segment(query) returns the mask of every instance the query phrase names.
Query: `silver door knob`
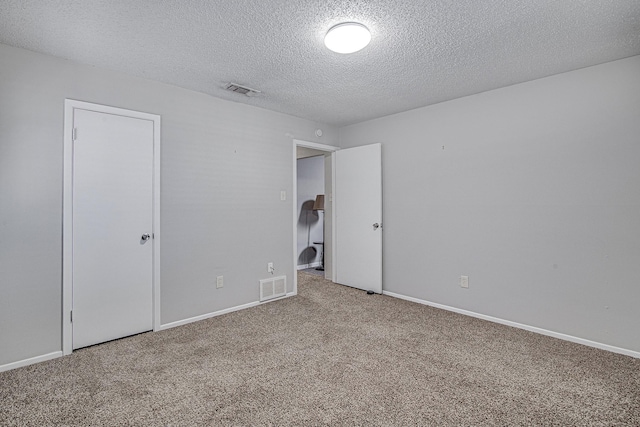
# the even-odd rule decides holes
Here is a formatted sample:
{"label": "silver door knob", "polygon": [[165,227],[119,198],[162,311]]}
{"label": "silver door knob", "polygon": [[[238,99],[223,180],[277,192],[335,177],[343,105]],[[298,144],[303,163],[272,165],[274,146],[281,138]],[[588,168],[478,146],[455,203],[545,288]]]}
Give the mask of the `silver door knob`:
{"label": "silver door knob", "polygon": [[373,229],[374,231],[378,229],[378,227],[379,229],[381,225],[378,223],[374,223],[373,225]]}
{"label": "silver door knob", "polygon": [[148,234],[144,234],[141,236],[141,240],[144,241],[146,241],[152,237]]}

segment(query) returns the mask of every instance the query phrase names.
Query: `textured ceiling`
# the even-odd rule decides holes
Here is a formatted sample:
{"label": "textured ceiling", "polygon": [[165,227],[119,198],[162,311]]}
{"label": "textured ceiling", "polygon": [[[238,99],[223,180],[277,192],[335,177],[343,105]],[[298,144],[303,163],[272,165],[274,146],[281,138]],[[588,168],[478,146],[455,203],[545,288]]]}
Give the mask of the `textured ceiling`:
{"label": "textured ceiling", "polygon": [[[640,0],[353,0],[343,1],[321,0],[192,0],[188,1],[152,0],[0,0],[0,42],[55,56],[180,86],[224,98],[335,125],[344,125],[608,61],[640,54]],[[358,21],[371,28],[372,42],[362,51],[349,55],[335,54],[324,47],[323,36],[332,25],[344,21]],[[230,81],[263,91],[260,95],[251,98],[222,89]]]}

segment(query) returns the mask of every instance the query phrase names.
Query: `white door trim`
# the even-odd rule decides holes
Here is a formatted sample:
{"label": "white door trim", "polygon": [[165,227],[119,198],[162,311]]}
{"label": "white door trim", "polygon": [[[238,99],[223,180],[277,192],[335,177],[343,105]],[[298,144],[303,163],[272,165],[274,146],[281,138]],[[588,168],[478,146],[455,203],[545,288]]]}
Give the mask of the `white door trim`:
{"label": "white door trim", "polygon": [[152,229],[153,237],[153,331],[160,330],[160,141],[161,119],[159,115],[151,114],[74,100],[65,99],[63,155],[64,170],[63,185],[63,231],[62,300],[62,351],[63,355],[71,354],[73,333],[71,319],[73,285],[72,281],[73,255],[72,247],[73,237],[73,219],[72,215],[73,209],[73,118],[75,109],[79,109],[128,117],[149,120],[153,122],[153,221]]}
{"label": "white door trim", "polygon": [[[293,228],[293,295],[297,295],[297,287],[298,283],[297,278],[297,223],[297,149],[298,146],[317,150],[332,153],[340,149],[339,147],[300,140],[293,139],[293,186],[292,184],[293,192],[292,196],[293,212],[292,220]],[[332,241],[332,253],[334,253],[335,241],[335,235]],[[335,212],[333,209],[332,222],[335,223]],[[335,279],[332,271],[332,281]],[[332,178],[332,186],[335,184]],[[332,176],[333,174],[333,163],[332,165]],[[335,231],[335,226],[331,228]]]}

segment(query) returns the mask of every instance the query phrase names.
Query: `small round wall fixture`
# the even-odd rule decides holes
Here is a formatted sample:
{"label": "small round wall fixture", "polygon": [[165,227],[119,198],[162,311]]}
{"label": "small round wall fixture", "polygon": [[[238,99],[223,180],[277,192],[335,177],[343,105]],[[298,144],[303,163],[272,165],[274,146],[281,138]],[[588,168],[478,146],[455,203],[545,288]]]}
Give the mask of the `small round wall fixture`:
{"label": "small round wall fixture", "polygon": [[357,52],[367,46],[371,39],[371,34],[367,27],[361,24],[353,22],[345,22],[334,26],[328,31],[325,37],[325,45],[331,50],[335,52],[345,54]]}

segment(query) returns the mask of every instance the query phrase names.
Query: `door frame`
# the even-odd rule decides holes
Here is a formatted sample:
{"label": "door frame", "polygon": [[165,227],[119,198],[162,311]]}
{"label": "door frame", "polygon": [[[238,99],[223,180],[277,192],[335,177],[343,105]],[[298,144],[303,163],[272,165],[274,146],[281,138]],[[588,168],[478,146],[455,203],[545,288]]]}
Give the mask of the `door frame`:
{"label": "door frame", "polygon": [[[297,232],[297,206],[298,202],[297,193],[297,147],[310,148],[332,154],[332,158],[334,157],[333,153],[341,148],[339,147],[301,140],[293,139],[293,193],[292,197],[293,203],[293,267],[294,271],[293,278],[293,295],[297,295],[297,287],[298,283],[297,276],[297,263],[298,259],[297,252],[298,239]],[[331,241],[332,265],[335,266],[335,258],[334,259],[335,249],[335,209],[332,209],[332,214],[331,218],[332,224],[332,237]],[[334,176],[335,174],[334,162],[332,160],[331,171],[331,186],[332,184],[331,194],[334,194],[335,182]],[[335,281],[335,267],[331,271],[332,276],[330,280]],[[325,198],[325,203],[329,202],[329,198]]]}
{"label": "door frame", "polygon": [[64,111],[63,170],[63,219],[62,232],[63,238],[62,255],[62,305],[61,310],[62,332],[62,349],[63,355],[71,354],[73,350],[72,344],[73,336],[71,313],[73,305],[72,293],[73,289],[72,275],[73,269],[73,169],[73,141],[74,131],[73,126],[74,110],[78,109],[152,121],[153,125],[153,183],[152,254],[152,299],[153,331],[160,330],[160,160],[160,145],[161,117],[157,115],[81,101],[70,99],[65,99]]}

